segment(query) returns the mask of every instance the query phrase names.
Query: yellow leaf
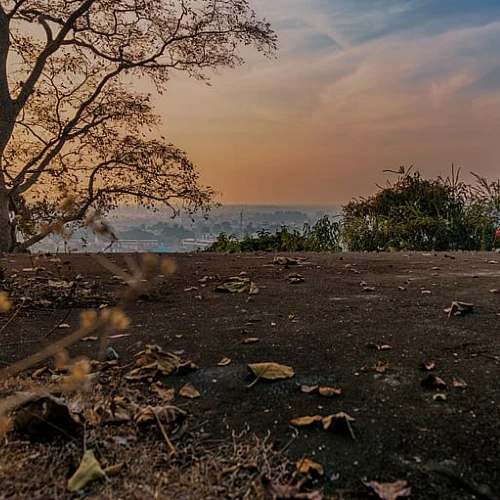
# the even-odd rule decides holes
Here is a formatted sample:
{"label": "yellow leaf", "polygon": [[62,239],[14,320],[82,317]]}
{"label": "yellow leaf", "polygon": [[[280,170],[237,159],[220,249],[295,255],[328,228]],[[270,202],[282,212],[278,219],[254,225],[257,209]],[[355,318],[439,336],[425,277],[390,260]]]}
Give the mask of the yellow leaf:
{"label": "yellow leaf", "polygon": [[223,357],[217,364],[217,366],[226,366],[230,364],[232,360],[230,358],[226,357]]}
{"label": "yellow leaf", "polygon": [[80,465],[75,473],[68,481],[68,490],[72,492],[79,490],[85,487],[89,482],[97,479],[101,479],[105,477],[105,473],[101,468],[97,460],[96,459],[92,450],[87,450],[84,454]]}
{"label": "yellow leaf", "polygon": [[307,416],[299,417],[295,418],[290,421],[291,425],[295,426],[296,427],[303,427],[311,425],[316,422],[318,422],[322,421],[323,417],[320,415],[314,415],[312,416]]}
{"label": "yellow leaf", "polygon": [[324,475],[324,469],[321,464],[318,463],[306,458],[303,459],[296,462],[296,467],[297,471],[301,473],[322,476]]}
{"label": "yellow leaf", "polygon": [[294,376],[294,371],[291,367],[272,362],[267,362],[263,363],[255,363],[247,365],[250,370],[255,376],[257,379],[272,380],[288,379]]}

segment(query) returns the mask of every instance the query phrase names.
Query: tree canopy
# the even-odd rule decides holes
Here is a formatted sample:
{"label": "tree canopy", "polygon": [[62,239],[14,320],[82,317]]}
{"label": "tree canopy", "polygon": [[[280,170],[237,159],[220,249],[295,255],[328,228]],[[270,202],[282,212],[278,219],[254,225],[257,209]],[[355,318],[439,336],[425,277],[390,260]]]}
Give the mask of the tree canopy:
{"label": "tree canopy", "polygon": [[150,96],[133,91],[135,79],[147,76],[160,94],[164,90],[175,72],[182,72],[204,82],[210,77],[210,70],[243,64],[240,47],[251,46],[268,56],[276,50],[276,36],[267,22],[258,18],[246,0],[0,0],[0,251],[24,250],[50,233],[72,223],[84,223],[91,213],[103,213],[125,201],[133,201],[151,208],[166,204],[176,211],[180,205],[191,211],[208,207],[214,194],[213,190],[200,184],[198,171],[185,153],[168,142],[158,132],[159,118],[154,112]]}

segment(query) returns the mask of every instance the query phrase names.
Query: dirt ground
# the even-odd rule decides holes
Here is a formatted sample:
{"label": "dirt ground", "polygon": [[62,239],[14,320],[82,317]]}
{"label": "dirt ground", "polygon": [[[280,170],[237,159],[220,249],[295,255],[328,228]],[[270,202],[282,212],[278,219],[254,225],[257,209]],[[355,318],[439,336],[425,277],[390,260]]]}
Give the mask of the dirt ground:
{"label": "dirt ground", "polygon": [[[346,499],[379,498],[362,481],[407,481],[413,499],[494,499],[500,496],[500,255],[492,253],[290,254],[291,262],[273,262],[278,255],[270,253],[220,255],[198,253],[169,255],[177,270],[171,275],[160,270],[142,282],[134,263],[140,263],[140,255],[111,255],[104,259],[86,255],[6,256],[0,260],[3,276],[0,285],[15,301],[10,311],[0,315],[0,370],[77,330],[81,311],[113,305],[129,288],[122,270],[134,275],[144,289],[138,301],[124,305],[132,322],[122,338],[107,330],[108,342],[119,355],[118,361],[92,365],[102,394],[125,395],[140,405],[158,405],[166,399],[155,388],[175,389],[175,399],[169,403],[187,412],[186,422],[173,454],[158,425],[139,430],[133,419],[122,424],[93,426],[87,423],[75,434],[32,443],[19,432],[9,433],[0,448],[0,498],[263,498],[279,498],[269,486],[266,491],[260,484],[263,474],[280,484],[295,484],[302,476],[293,472],[296,462],[307,458],[323,466],[324,474],[305,483],[295,495],[281,491],[281,498],[323,498]],[[179,371],[176,375],[157,374],[141,381],[126,381],[140,351],[154,344],[199,368]],[[77,468],[84,449],[93,449],[102,467],[124,462],[124,468],[104,481],[95,481],[76,493],[67,492],[67,480]],[[42,362],[3,383],[1,397],[58,381],[53,360]],[[247,364],[272,361],[293,368],[294,377],[275,381],[258,380],[254,385]],[[300,428],[290,424],[293,418],[319,415],[323,417],[343,412],[352,418],[352,433],[340,424],[325,431],[320,421]],[[103,361],[107,344],[93,338],[76,342],[69,350],[71,360],[82,356]],[[230,277],[239,276],[242,293],[219,292],[215,289]],[[300,385],[341,388],[341,395],[327,397]],[[461,315],[443,311],[455,301],[474,304]],[[181,397],[178,391],[189,381],[200,394],[198,398]],[[34,370],[48,365],[49,370],[33,379]]]}

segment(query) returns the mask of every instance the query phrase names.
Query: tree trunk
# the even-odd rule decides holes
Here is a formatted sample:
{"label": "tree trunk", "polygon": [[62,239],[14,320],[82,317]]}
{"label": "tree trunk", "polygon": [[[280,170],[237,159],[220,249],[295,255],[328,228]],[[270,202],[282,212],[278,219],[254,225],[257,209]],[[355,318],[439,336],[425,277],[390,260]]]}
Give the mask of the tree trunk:
{"label": "tree trunk", "polygon": [[0,186],[0,253],[13,251],[15,240],[15,236],[14,229],[10,221],[9,212],[9,198],[7,190],[4,186]]}

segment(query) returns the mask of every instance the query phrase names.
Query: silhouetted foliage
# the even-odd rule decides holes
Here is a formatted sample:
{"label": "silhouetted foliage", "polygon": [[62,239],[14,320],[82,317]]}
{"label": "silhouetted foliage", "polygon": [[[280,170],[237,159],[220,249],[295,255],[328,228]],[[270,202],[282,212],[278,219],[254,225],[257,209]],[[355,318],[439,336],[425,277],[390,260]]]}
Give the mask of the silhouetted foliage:
{"label": "silhouetted foliage", "polygon": [[159,116],[155,113],[150,95],[133,91],[134,78],[147,77],[159,93],[165,90],[174,73],[181,72],[205,82],[214,69],[231,68],[243,63],[241,47],[252,47],[269,56],[276,50],[276,36],[267,22],[258,18],[246,0],[217,1],[213,0],[1,0],[0,5],[0,251],[25,250],[52,232],[62,232],[64,227],[84,224],[89,214],[103,214],[123,203],[133,202],[152,209],[166,205],[176,213],[181,206],[190,212],[210,207],[214,191],[200,183],[196,167],[183,152],[158,135]]}
{"label": "silhouetted foliage", "polygon": [[365,199],[354,200],[343,207],[342,232],[343,241],[349,251],[431,250],[489,250],[495,246],[495,227],[498,223],[500,211],[500,189],[499,182],[488,183],[484,178],[476,175],[477,182],[474,187],[459,180],[459,171],[452,166],[451,175],[445,178],[441,176],[434,180],[424,179],[418,171],[414,172],[403,167],[397,172],[398,176],[397,181],[393,184],[389,182],[374,195]]}
{"label": "silhouetted foliage", "polygon": [[224,232],[218,235],[217,240],[205,251],[214,252],[237,252],[270,251],[290,252],[299,251],[341,251],[340,238],[340,222],[330,220],[329,216],[325,215],[313,225],[305,224],[302,231],[283,226],[273,234],[266,230],[257,231],[257,236],[245,235],[242,241],[239,241],[234,234],[229,235]]}

